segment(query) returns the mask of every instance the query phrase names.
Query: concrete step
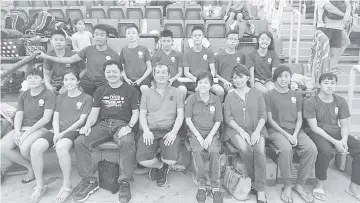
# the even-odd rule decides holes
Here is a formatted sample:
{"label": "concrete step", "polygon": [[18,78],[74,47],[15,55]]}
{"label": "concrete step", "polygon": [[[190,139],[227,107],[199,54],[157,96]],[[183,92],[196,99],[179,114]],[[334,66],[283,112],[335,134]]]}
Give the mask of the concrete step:
{"label": "concrete step", "polygon": [[[352,64],[355,65],[359,63],[359,56],[342,56],[340,59],[340,63]],[[308,56],[300,56],[299,59],[299,63],[307,63],[309,58],[309,54]],[[294,54],[295,56],[295,51]]]}
{"label": "concrete step", "polygon": [[[301,44],[303,42],[312,42],[314,35],[312,34],[310,35],[302,35],[300,36],[300,40]],[[286,42],[288,42],[290,39],[290,35],[283,35],[285,36],[281,36],[281,39]],[[296,42],[296,35],[294,35],[293,38],[293,42]]]}
{"label": "concrete step", "polygon": [[[300,34],[301,35],[313,35],[315,33],[315,29],[301,29]],[[290,31],[290,27],[289,29],[283,29],[280,31],[281,35],[281,36],[285,36],[290,35],[291,29]],[[293,35],[295,35],[296,37],[297,33],[297,29],[294,29],[293,31]]]}
{"label": "concrete step", "polygon": [[[307,48],[301,48],[300,46],[299,52],[299,56],[310,56],[311,52],[311,49]],[[345,52],[343,56],[342,57],[350,56],[354,57],[358,57],[358,52],[357,50],[353,51],[350,48],[349,50],[345,50]],[[287,47],[283,47],[282,52],[285,56],[289,56],[289,48]],[[296,53],[295,45],[294,47],[293,45],[292,52],[293,57]]]}
{"label": "concrete step", "polygon": [[[314,25],[310,24],[302,24],[301,27],[301,29],[311,30],[311,29],[315,30],[316,29]],[[291,27],[291,24],[289,23],[284,23],[286,24],[282,24],[282,29],[288,29],[288,31]],[[297,23],[294,23],[294,28],[297,29]]]}

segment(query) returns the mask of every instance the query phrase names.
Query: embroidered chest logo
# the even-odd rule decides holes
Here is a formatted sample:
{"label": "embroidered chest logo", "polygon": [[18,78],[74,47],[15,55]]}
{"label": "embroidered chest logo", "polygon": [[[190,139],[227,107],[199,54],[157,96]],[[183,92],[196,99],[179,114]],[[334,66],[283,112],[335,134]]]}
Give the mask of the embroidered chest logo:
{"label": "embroidered chest logo", "polygon": [[65,67],[70,68],[71,65],[69,63],[65,65],[67,66]]}
{"label": "embroidered chest logo", "polygon": [[203,57],[204,60],[207,60],[208,58],[207,54],[204,54]]}
{"label": "embroidered chest logo", "polygon": [[215,107],[214,106],[210,106],[210,108],[209,109],[211,114],[214,114],[215,112]]}
{"label": "embroidered chest logo", "polygon": [[40,99],[38,102],[38,106],[43,107],[45,102],[44,103],[44,99]]}
{"label": "embroidered chest logo", "polygon": [[295,97],[291,97],[291,100],[293,104],[296,104],[296,98]]}
{"label": "embroidered chest logo", "polygon": [[241,61],[240,57],[237,57],[236,60],[237,63],[240,63],[240,59]]}
{"label": "embroidered chest logo", "polygon": [[116,95],[115,94],[108,96],[104,96],[102,100],[102,101],[104,104],[106,108],[115,107],[122,107],[123,103],[125,103],[125,99],[119,95]]}
{"label": "embroidered chest logo", "polygon": [[111,57],[110,56],[106,56],[106,60],[111,60]]}
{"label": "embroidered chest logo", "polygon": [[338,115],[338,109],[339,111],[338,107],[335,107],[335,115]]}
{"label": "embroidered chest logo", "polygon": [[272,58],[268,58],[268,63],[271,64],[272,60]]}
{"label": "embroidered chest logo", "polygon": [[76,109],[78,109],[78,111],[81,107],[83,103],[81,102],[77,102],[76,105]]}
{"label": "embroidered chest logo", "polygon": [[171,60],[174,64],[176,60],[175,57],[171,57]]}
{"label": "embroidered chest logo", "polygon": [[138,57],[139,59],[143,59],[143,52],[141,51],[138,52]]}
{"label": "embroidered chest logo", "polygon": [[174,96],[170,96],[169,99],[170,101],[174,101],[175,97],[174,99]]}

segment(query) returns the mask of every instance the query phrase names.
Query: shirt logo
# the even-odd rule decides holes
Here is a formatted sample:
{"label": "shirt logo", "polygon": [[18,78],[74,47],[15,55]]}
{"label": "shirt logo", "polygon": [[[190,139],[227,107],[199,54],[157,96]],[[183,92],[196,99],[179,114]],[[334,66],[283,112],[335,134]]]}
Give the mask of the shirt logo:
{"label": "shirt logo", "polygon": [[174,96],[170,96],[169,99],[170,101],[174,101]]}
{"label": "shirt logo", "polygon": [[338,115],[338,107],[335,107],[335,115]]}
{"label": "shirt logo", "polygon": [[175,62],[175,57],[171,57],[171,60],[174,64]]}
{"label": "shirt logo", "polygon": [[236,59],[237,63],[240,63],[240,59],[241,61],[240,57],[237,57]]}
{"label": "shirt logo", "polygon": [[83,103],[81,102],[77,102],[76,105],[76,109],[80,109]]}
{"label": "shirt logo", "polygon": [[296,102],[296,98],[295,97],[291,97],[291,100],[294,105]]}
{"label": "shirt logo", "polygon": [[121,100],[121,96],[120,95],[116,95],[115,94],[108,96],[104,96],[102,100],[103,104],[104,104],[105,108],[116,107],[117,107],[121,108],[123,103],[125,103],[125,101],[123,100]]}
{"label": "shirt logo", "polygon": [[65,65],[67,66],[65,67],[70,68],[70,64],[69,63]]}
{"label": "shirt logo", "polygon": [[209,109],[211,114],[214,114],[215,112],[215,107],[214,106],[210,106],[210,108]]}
{"label": "shirt logo", "polygon": [[45,103],[43,99],[41,99],[38,101],[38,105],[41,107],[44,106],[44,102]]}
{"label": "shirt logo", "polygon": [[139,59],[143,59],[143,52],[141,51],[138,52],[138,57]]}
{"label": "shirt logo", "polygon": [[111,57],[110,56],[106,56],[106,60],[111,60]]}
{"label": "shirt logo", "polygon": [[268,63],[270,64],[272,62],[272,58],[268,58]]}
{"label": "shirt logo", "polygon": [[208,57],[205,53],[203,56],[204,61],[205,60],[209,59],[208,58]]}

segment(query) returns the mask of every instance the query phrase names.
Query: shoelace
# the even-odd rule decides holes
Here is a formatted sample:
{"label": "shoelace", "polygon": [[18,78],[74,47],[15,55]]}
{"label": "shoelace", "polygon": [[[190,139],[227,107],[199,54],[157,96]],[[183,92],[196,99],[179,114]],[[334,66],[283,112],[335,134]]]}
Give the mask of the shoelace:
{"label": "shoelace", "polygon": [[120,186],[120,192],[122,193],[127,192],[129,188],[129,184],[127,183],[122,183]]}

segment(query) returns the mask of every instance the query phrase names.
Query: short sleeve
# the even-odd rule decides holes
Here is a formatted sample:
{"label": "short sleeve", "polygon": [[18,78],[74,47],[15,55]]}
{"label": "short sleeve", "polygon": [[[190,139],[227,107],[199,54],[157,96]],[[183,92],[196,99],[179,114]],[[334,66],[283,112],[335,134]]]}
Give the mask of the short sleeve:
{"label": "short sleeve", "polygon": [[185,118],[192,118],[194,103],[195,103],[195,99],[196,95],[195,94],[189,97],[188,98],[185,102]]}
{"label": "short sleeve", "polygon": [[84,107],[82,111],[82,114],[90,114],[92,105],[92,100],[91,96],[88,96],[88,94],[85,98],[84,103]]}
{"label": "short sleeve", "polygon": [[215,122],[221,122],[223,121],[223,117],[222,106],[220,101],[218,97],[214,98],[216,99],[215,110]]}
{"label": "short sleeve", "polygon": [[183,56],[183,61],[182,59],[183,62],[182,63],[183,67],[189,67],[189,63],[188,54],[190,53],[186,52],[185,52]]}
{"label": "short sleeve", "polygon": [[297,112],[302,112],[303,106],[303,99],[300,93],[296,92],[297,104]]}
{"label": "short sleeve", "polygon": [[141,97],[140,105],[140,109],[145,110],[147,110],[147,100],[149,92],[149,91],[153,91],[151,90],[144,92]]}
{"label": "short sleeve", "polygon": [[124,47],[122,50],[121,48],[120,57],[120,62],[121,64],[125,64],[124,51]]}
{"label": "short sleeve", "polygon": [[56,96],[55,111],[55,112],[59,112],[60,110],[61,101],[62,95],[57,95],[59,96]]}
{"label": "short sleeve", "polygon": [[278,67],[280,63],[279,57],[276,51],[273,51],[272,54],[272,67]]}
{"label": "short sleeve", "polygon": [[56,95],[53,91],[47,90],[48,91],[46,95],[46,97],[44,109],[49,109],[53,110],[55,109]]}
{"label": "short sleeve", "polygon": [[224,106],[224,116],[226,124],[228,124],[228,126],[231,120],[235,120],[235,119],[232,114],[231,107],[232,104],[234,104],[236,103],[233,103],[231,97],[232,99],[232,93],[230,93],[230,95],[229,93],[225,99]]}
{"label": "short sleeve", "polygon": [[87,58],[87,54],[88,50],[92,47],[91,46],[87,46],[89,47],[86,47],[82,49],[76,54],[80,55],[78,56],[84,60]]}
{"label": "short sleeve", "polygon": [[151,58],[149,50],[145,47],[144,49],[145,55],[145,62],[150,61],[151,61]]}
{"label": "short sleeve", "polygon": [[92,107],[99,108],[101,106],[101,102],[102,92],[101,90],[103,90],[103,88],[100,88],[96,89],[96,90],[93,97],[93,102]]}
{"label": "short sleeve", "polygon": [[214,63],[215,63],[214,54],[212,50],[208,49],[209,50],[208,53],[209,56],[208,57],[209,64]]}
{"label": "short sleeve", "polygon": [[266,122],[267,120],[267,116],[266,105],[265,100],[262,94],[259,94],[258,103],[259,108],[258,111],[259,115],[259,119],[263,118],[263,120],[264,118]]}
{"label": "short sleeve", "polygon": [[248,68],[254,67],[253,58],[253,54],[251,53],[247,54],[246,57],[245,62],[247,63],[245,63]]}
{"label": "short sleeve", "polygon": [[139,95],[138,91],[134,88],[132,91],[132,93],[130,101],[131,102],[130,104],[131,110],[135,110],[139,109]]}
{"label": "short sleeve", "polygon": [[316,103],[313,97],[311,98],[310,98],[304,101],[303,117],[306,119],[316,118],[317,109],[316,108]]}
{"label": "short sleeve", "polygon": [[158,52],[157,52],[152,56],[151,61],[152,67],[155,67],[158,61],[159,61]]}
{"label": "short sleeve", "polygon": [[21,93],[17,100],[17,111],[24,111],[24,97],[27,91],[26,91],[22,93]]}
{"label": "short sleeve", "polygon": [[350,117],[351,116],[348,105],[345,99],[341,98],[340,99],[341,102],[339,102],[339,119],[345,119]]}

